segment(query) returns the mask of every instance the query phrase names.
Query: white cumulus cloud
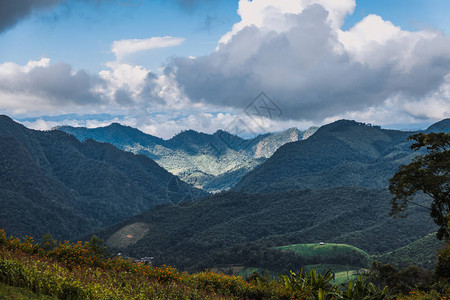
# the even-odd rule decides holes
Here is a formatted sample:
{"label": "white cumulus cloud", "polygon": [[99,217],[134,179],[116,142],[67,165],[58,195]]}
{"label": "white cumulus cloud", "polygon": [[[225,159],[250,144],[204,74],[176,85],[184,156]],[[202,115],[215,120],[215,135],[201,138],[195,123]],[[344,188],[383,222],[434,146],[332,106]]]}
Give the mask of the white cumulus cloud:
{"label": "white cumulus cloud", "polygon": [[[242,18],[220,41],[215,51],[208,55],[191,58],[175,58],[167,69],[165,74],[172,73],[178,85],[186,94],[192,102],[242,109],[261,91],[267,92],[283,110],[282,119],[317,122],[338,116],[352,115],[356,112],[378,111],[385,115],[385,104],[391,99],[398,99],[394,102],[396,111],[413,119],[435,119],[449,111],[450,101],[446,87],[447,77],[450,73],[450,38],[437,30],[407,31],[378,15],[369,15],[347,30],[341,29],[345,16],[354,12],[355,0],[336,1],[332,0],[282,0],[278,1],[260,0],[240,0],[238,13]],[[429,106],[426,110],[412,108]]]}

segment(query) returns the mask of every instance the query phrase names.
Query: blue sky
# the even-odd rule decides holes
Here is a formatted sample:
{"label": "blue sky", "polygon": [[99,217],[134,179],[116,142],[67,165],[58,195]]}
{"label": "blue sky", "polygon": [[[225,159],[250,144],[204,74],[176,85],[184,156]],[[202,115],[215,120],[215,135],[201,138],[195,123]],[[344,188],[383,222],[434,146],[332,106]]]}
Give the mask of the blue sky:
{"label": "blue sky", "polygon": [[237,8],[237,2],[227,1],[208,1],[195,5],[182,5],[174,1],[124,1],[105,1],[99,4],[88,1],[71,1],[36,13],[5,32],[0,37],[0,56],[2,61],[12,61],[23,64],[32,59],[37,59],[44,56],[56,61],[68,62],[77,69],[86,69],[92,71],[100,71],[103,63],[114,59],[114,55],[109,53],[111,44],[116,40],[127,39],[142,39],[157,36],[172,36],[186,38],[186,42],[178,47],[155,50],[148,53],[144,53],[132,59],[136,62],[154,68],[161,67],[170,56],[183,56],[208,54],[216,47],[218,39],[231,28],[234,23],[238,21]]}
{"label": "blue sky", "polygon": [[[15,16],[0,25],[0,112],[22,120],[28,126],[44,130],[63,123],[96,127],[115,120],[167,138],[181,130],[191,128],[201,131],[212,132],[220,128],[225,128],[237,118],[246,118],[243,109],[262,90],[271,95],[284,112],[280,118],[264,120],[264,126],[250,125],[256,133],[295,126],[303,129],[312,125],[320,125],[341,118],[351,118],[392,128],[419,128],[445,117],[450,113],[450,41],[449,0],[360,0],[342,0],[340,5],[332,4],[333,0],[306,0],[300,8],[295,0],[271,1],[267,0],[241,1],[242,11],[237,12],[239,1],[210,0],[180,1],[106,0],[102,1],[46,0],[17,0],[18,5],[0,4],[0,16]],[[433,75],[419,77],[426,70]],[[113,53],[115,41],[119,52]],[[170,44],[161,44],[164,37]]]}

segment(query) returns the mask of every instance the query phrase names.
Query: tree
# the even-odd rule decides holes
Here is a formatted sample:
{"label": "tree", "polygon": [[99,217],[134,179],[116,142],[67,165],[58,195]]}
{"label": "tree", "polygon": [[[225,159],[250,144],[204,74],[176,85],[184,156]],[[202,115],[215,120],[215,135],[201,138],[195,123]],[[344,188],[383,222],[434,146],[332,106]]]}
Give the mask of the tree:
{"label": "tree", "polygon": [[93,235],[90,240],[89,244],[89,248],[97,255],[101,258],[108,256],[108,254],[107,247],[103,245],[103,240],[102,240],[95,235]]}
{"label": "tree", "polygon": [[430,207],[426,208],[430,210],[430,215],[439,227],[438,234],[439,239],[450,239],[450,230],[447,225],[449,221],[450,205],[450,134],[446,133],[428,133],[430,134],[419,133],[411,136],[407,139],[415,141],[410,148],[416,151],[422,148],[426,148],[429,153],[416,156],[409,165],[400,165],[398,172],[390,179],[389,191],[395,196],[391,201],[392,207],[390,215],[394,217],[398,216],[408,208],[409,204],[422,205],[412,201],[414,197],[419,191],[431,197],[432,201]]}
{"label": "tree", "polygon": [[450,243],[448,243],[439,253],[437,263],[435,269],[435,274],[436,274],[438,278],[445,278],[450,279]]}
{"label": "tree", "polygon": [[53,238],[51,234],[48,233],[43,236],[41,241],[39,244],[39,245],[43,250],[48,251],[52,250],[53,249],[57,246],[57,241],[54,239]]}

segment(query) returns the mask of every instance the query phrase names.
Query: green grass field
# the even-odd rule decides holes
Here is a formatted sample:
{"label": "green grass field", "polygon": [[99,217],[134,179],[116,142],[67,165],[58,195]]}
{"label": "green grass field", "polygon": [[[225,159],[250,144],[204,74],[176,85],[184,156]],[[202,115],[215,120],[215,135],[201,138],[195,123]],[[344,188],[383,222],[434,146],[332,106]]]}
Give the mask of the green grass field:
{"label": "green grass field", "polygon": [[324,245],[320,245],[317,243],[312,244],[296,244],[284,246],[276,247],[283,251],[292,251],[296,254],[306,258],[309,258],[317,256],[334,256],[337,254],[352,254],[357,253],[366,257],[370,260],[371,256],[364,251],[351,245],[343,244],[325,243]]}

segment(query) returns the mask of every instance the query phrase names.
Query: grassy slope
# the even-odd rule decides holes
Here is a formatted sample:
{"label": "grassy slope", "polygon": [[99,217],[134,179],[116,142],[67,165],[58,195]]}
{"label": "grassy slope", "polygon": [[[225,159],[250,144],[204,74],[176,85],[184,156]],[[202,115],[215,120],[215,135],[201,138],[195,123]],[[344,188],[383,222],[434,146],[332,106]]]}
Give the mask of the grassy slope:
{"label": "grassy slope", "polygon": [[49,300],[56,299],[56,298],[44,295],[38,295],[24,288],[15,287],[7,285],[1,282],[0,283],[0,300],[14,300]]}

